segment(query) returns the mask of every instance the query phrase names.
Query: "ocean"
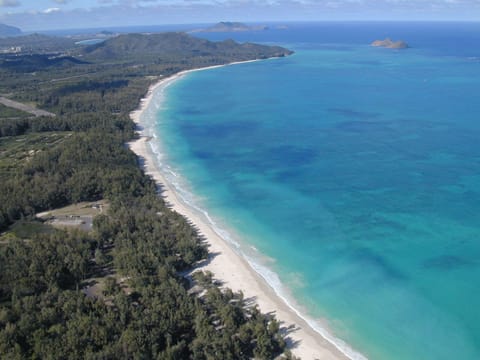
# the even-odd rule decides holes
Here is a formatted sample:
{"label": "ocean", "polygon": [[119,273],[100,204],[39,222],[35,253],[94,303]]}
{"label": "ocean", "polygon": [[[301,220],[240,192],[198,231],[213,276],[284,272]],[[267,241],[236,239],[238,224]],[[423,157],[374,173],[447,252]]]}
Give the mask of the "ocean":
{"label": "ocean", "polygon": [[[155,137],[150,143],[161,168],[184,200],[202,214],[296,310],[301,312],[315,328],[332,333],[339,345],[348,347],[370,359],[480,359],[480,46],[480,23],[290,23],[287,29],[272,28],[260,32],[195,34],[219,41],[226,38],[286,46],[296,52],[293,56],[190,73],[156,94],[145,126]],[[398,50],[370,47],[370,42],[387,37],[408,42],[410,49]]]}

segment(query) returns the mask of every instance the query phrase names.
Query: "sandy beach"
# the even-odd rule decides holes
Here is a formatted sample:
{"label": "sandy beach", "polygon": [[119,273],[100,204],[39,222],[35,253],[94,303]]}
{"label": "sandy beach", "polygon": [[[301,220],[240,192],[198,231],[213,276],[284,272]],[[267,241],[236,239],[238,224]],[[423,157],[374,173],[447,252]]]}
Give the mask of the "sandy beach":
{"label": "sandy beach", "polygon": [[[253,298],[263,313],[274,313],[284,328],[288,328],[288,337],[292,344],[291,349],[294,354],[303,359],[317,359],[328,360],[333,359],[364,358],[360,356],[348,356],[338,349],[333,343],[316,331],[278,296],[268,284],[249,264],[243,257],[235,252],[226,241],[222,239],[212,226],[182,201],[171,184],[166,179],[157,166],[148,142],[148,136],[140,131],[139,139],[129,143],[131,150],[142,159],[146,173],[151,176],[162,188],[162,195],[173,209],[187,218],[196,225],[200,232],[206,239],[211,254],[215,254],[208,263],[199,269],[211,271],[216,279],[220,280],[224,285],[235,291],[241,290],[246,298]],[[139,109],[131,113],[132,120],[142,129],[142,114],[149,105],[157,89],[168,84],[189,72],[207,69],[206,68],[195,70],[185,71],[167,78],[162,79],[150,88],[146,96],[141,102]]]}

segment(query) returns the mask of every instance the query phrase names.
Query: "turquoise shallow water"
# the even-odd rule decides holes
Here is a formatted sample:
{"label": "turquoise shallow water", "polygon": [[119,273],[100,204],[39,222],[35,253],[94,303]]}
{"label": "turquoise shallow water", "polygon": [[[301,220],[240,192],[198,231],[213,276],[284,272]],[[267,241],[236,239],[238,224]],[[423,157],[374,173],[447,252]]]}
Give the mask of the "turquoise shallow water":
{"label": "turquoise shallow water", "polygon": [[[407,34],[416,46],[403,52],[369,47],[367,39],[380,25],[350,24],[352,39],[341,24],[328,24],[335,36],[324,35],[325,25],[310,25],[262,36],[261,41],[283,43],[297,50],[294,56],[192,73],[171,85],[157,100],[163,103],[154,128],[161,136],[162,166],[177,175],[172,178],[178,187],[194,194],[183,193],[187,200],[206,210],[219,227],[227,229],[234,240],[242,243],[249,256],[275,272],[304,314],[327,325],[335,335],[369,358],[376,359],[476,359],[480,358],[480,126],[480,59],[470,45],[477,40],[478,26],[446,28],[415,32],[412,26],[398,24],[390,29],[393,34]],[[455,28],[462,31],[461,42],[453,37]],[[420,29],[428,28],[429,24],[415,24]]]}

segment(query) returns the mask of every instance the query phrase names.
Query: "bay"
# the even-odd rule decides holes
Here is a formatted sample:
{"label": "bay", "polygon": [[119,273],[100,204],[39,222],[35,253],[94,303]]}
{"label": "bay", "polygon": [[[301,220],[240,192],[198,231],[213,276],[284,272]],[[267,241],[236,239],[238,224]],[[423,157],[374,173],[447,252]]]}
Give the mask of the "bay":
{"label": "bay", "polygon": [[[480,359],[480,270],[479,266],[480,244],[480,103],[478,93],[480,78],[479,24],[469,23],[311,23],[289,25],[289,29],[260,32],[204,35],[217,40],[230,35],[237,39],[284,45],[297,52],[291,57],[249,63],[192,73],[172,84],[164,94],[155,126],[162,155],[162,166],[172,172],[177,187],[188,201],[205,212],[235,245],[252,261],[258,264],[263,276],[307,316],[368,357],[374,359]],[[388,36],[407,41],[411,48],[402,51],[369,47],[370,41]]]}

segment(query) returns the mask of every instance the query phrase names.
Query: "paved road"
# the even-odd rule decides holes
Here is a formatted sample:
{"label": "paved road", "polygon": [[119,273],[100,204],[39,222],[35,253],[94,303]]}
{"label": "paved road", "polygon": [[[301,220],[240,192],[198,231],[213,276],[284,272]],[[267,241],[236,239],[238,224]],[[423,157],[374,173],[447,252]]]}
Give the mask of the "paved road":
{"label": "paved road", "polygon": [[0,103],[8,107],[14,108],[28,113],[32,114],[37,117],[42,116],[47,116],[53,117],[57,116],[53,113],[43,110],[35,108],[31,106],[8,99],[4,97],[0,97]]}

